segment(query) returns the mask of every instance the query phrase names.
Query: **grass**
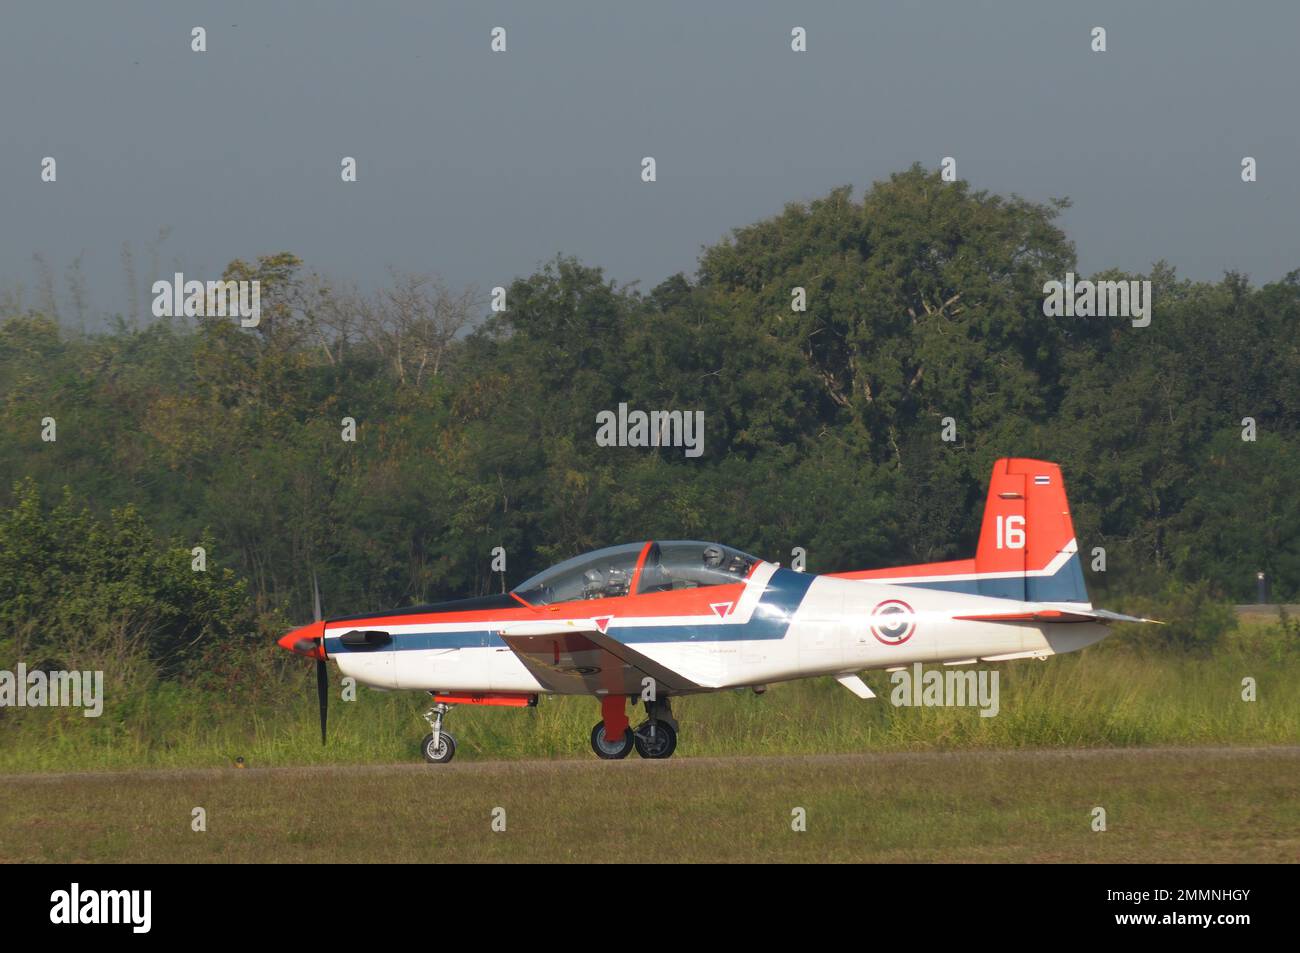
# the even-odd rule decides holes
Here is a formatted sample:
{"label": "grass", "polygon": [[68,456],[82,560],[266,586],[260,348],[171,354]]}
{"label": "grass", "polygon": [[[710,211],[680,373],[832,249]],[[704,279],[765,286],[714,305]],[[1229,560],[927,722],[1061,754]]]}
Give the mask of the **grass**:
{"label": "grass", "polygon": [[[678,757],[920,751],[1215,745],[1272,746],[1300,743],[1300,655],[1294,635],[1272,625],[1242,625],[1206,657],[1154,650],[1121,636],[1079,653],[1042,661],[1024,660],[989,666],[1000,673],[1000,712],[983,719],[976,708],[917,708],[892,706],[889,674],[875,671],[864,676],[879,698],[863,702],[829,679],[813,679],[772,686],[764,696],[733,692],[677,699],[673,709],[682,726]],[[11,773],[227,766],[241,756],[250,767],[331,764],[388,764],[419,759],[418,743],[427,729],[419,715],[428,702],[420,693],[385,693],[360,689],[354,702],[341,701],[335,671],[328,747],[320,746],[312,666],[289,657],[234,680],[228,690],[201,692],[171,683],[107,685],[104,715],[94,720],[68,709],[0,709],[0,773]],[[458,760],[590,758],[587,736],[600,715],[592,698],[543,698],[537,709],[455,709],[446,724],[458,741]],[[1242,681],[1249,676],[1257,683],[1257,701],[1242,701]]]}
{"label": "grass", "polygon": [[[218,769],[0,778],[0,862],[499,862],[580,861],[657,862],[1295,862],[1300,852],[1300,747],[1264,749],[1029,751],[709,758],[661,762],[550,761],[263,769]],[[207,831],[191,830],[193,808],[206,809]],[[792,810],[806,811],[807,831],[792,831]],[[1096,807],[1106,811],[1106,831],[1092,830]],[[492,831],[496,808],[505,809],[506,830]]]}

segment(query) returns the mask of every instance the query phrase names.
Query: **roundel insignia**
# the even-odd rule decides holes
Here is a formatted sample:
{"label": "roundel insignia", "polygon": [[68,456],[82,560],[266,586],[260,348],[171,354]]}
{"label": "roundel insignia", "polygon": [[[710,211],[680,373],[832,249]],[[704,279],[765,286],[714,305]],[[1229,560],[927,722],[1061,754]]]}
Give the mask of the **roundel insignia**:
{"label": "roundel insignia", "polygon": [[880,603],[872,610],[871,627],[872,632],[879,641],[888,645],[898,645],[908,640],[915,631],[912,607],[901,600],[891,599]]}

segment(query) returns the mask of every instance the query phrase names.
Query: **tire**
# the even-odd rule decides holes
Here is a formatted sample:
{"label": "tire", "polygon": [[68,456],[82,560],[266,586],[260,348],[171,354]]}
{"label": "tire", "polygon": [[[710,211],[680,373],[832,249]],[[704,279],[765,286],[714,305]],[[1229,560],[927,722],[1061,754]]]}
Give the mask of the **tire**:
{"label": "tire", "polygon": [[670,758],[675,751],[677,744],[677,732],[665,721],[656,721],[653,740],[650,735],[650,724],[648,720],[638,727],[634,734],[634,742],[637,752],[642,758],[655,760]]}
{"label": "tire", "polygon": [[440,743],[437,750],[432,750],[433,734],[427,734],[422,741],[421,747],[425,760],[430,763],[444,764],[452,760],[456,751],[456,744],[454,738],[446,731],[441,731],[440,736]]}
{"label": "tire", "polygon": [[591,745],[593,750],[599,758],[606,760],[617,760],[626,758],[631,752],[634,746],[634,736],[630,727],[625,730],[621,744],[611,744],[605,737],[605,725],[602,719],[593,728],[591,734]]}

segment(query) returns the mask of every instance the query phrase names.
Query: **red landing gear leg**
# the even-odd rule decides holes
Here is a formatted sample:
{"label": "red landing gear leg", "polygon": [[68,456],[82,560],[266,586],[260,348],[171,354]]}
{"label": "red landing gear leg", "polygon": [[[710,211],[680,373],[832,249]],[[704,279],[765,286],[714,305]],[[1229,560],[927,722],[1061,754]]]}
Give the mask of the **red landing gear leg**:
{"label": "red landing gear leg", "polygon": [[602,712],[602,720],[593,727],[591,737],[592,750],[602,759],[613,760],[625,758],[634,748],[634,736],[630,729],[626,708],[627,699],[620,695],[608,695],[601,698]]}
{"label": "red landing gear leg", "polygon": [[629,721],[626,711],[626,697],[609,695],[602,698],[602,717],[605,727],[606,738],[615,739],[620,738],[629,726]]}

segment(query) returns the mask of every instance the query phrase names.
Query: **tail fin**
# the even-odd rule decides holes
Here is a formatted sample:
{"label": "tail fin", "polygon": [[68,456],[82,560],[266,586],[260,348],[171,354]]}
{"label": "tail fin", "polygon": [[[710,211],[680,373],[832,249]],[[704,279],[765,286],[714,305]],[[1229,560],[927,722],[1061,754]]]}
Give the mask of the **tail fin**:
{"label": "tail fin", "polygon": [[1021,458],[1002,458],[994,463],[976,557],[954,561],[832,574],[838,577],[1036,602],[1079,604],[1081,608],[1090,608],[1060,468],[1055,463]]}
{"label": "tail fin", "polygon": [[1063,602],[1089,604],[1063,480],[1057,464],[1025,458],[1002,458],[994,463],[974,566],[980,594],[1033,602]]}

